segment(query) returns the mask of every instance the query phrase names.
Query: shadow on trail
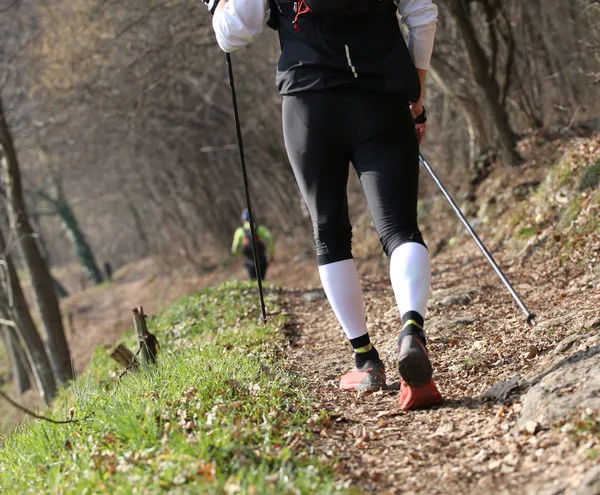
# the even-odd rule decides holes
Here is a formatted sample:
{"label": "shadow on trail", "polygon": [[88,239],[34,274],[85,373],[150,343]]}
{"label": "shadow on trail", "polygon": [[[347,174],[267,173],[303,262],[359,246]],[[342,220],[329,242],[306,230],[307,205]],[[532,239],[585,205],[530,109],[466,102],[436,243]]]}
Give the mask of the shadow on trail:
{"label": "shadow on trail", "polygon": [[481,409],[484,403],[480,398],[476,397],[467,397],[459,399],[454,399],[445,397],[444,401],[441,405],[436,407],[435,409],[472,410]]}

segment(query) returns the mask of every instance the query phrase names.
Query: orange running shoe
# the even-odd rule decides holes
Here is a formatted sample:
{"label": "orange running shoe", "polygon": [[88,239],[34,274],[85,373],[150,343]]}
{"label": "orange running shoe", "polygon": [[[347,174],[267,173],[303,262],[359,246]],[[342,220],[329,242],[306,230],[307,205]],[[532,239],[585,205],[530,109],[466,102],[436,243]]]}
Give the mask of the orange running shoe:
{"label": "orange running shoe", "polygon": [[376,391],[386,388],[386,380],[384,363],[379,359],[366,362],[361,368],[357,368],[343,375],[340,381],[340,389],[345,390],[350,390],[363,392]]}
{"label": "orange running shoe", "polygon": [[427,385],[423,387],[412,387],[408,385],[402,380],[401,382],[400,397],[399,402],[402,409],[409,410],[431,407],[442,403],[443,399],[432,378]]}

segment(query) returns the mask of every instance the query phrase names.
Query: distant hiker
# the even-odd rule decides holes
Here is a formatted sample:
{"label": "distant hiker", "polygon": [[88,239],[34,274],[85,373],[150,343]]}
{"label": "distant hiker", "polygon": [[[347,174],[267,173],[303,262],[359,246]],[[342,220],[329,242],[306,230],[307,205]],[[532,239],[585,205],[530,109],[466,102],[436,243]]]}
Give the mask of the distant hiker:
{"label": "distant hiker", "polygon": [[274,241],[272,235],[268,229],[261,225],[256,226],[255,230],[257,237],[257,245],[259,269],[258,274],[254,263],[248,210],[244,209],[241,214],[241,218],[243,225],[237,229],[235,233],[231,250],[234,255],[243,255],[245,258],[245,265],[251,280],[256,280],[259,274],[262,281],[265,278],[267,269],[273,258],[274,252]]}
{"label": "distant hiker", "polygon": [[[352,228],[349,220],[346,188],[350,161],[359,176],[379,238],[390,261],[390,276],[402,323],[398,339],[399,355],[397,364],[401,380],[400,405],[407,409],[434,405],[443,401],[433,380],[423,327],[430,284],[430,258],[417,223],[417,202],[419,163],[419,146],[425,135],[427,117],[423,103],[423,90],[433,48],[437,19],[437,6],[430,0],[205,0],[213,17],[213,26],[220,48],[229,53],[249,43],[262,31],[264,19],[268,13],[268,26],[279,31],[281,53],[277,73],[277,85],[283,100],[283,125],[285,145],[296,179],[312,219],[320,277],[329,302],[354,350],[355,369],[341,377],[340,389],[370,391],[386,387],[385,367],[367,332],[362,291],[351,249]],[[398,21],[408,26],[408,45],[404,40]]]}

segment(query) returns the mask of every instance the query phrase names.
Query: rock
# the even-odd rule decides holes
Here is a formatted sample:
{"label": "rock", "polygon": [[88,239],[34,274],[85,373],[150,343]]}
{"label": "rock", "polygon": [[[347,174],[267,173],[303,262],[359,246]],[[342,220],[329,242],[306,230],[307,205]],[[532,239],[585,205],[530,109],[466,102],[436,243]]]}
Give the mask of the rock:
{"label": "rock", "polygon": [[464,305],[469,304],[472,300],[480,291],[471,287],[466,286],[464,287],[453,287],[449,289],[441,289],[434,291],[430,302],[433,306],[442,307],[447,307],[455,305]]}
{"label": "rock", "polygon": [[584,311],[573,311],[553,318],[542,320],[536,325],[532,331],[537,334],[544,334],[549,331],[559,329],[567,329],[571,331],[575,331],[581,334],[600,329],[600,318],[595,314]]}
{"label": "rock", "polygon": [[457,294],[446,297],[438,302],[437,305],[441,307],[447,307],[455,305],[465,305],[471,303],[471,297],[465,294]]}
{"label": "rock", "polygon": [[568,486],[567,482],[562,482],[557,486],[550,487],[535,491],[535,495],[560,495],[564,494]]}
{"label": "rock", "polygon": [[448,423],[438,427],[434,433],[433,436],[446,436],[451,433],[455,430],[455,425],[452,423]]}
{"label": "rock", "polygon": [[561,341],[552,352],[554,355],[563,353],[567,351],[577,343],[581,341],[581,335],[575,334]]}
{"label": "rock", "polygon": [[427,334],[434,334],[439,331],[448,330],[460,326],[466,326],[475,323],[477,319],[469,316],[465,316],[461,318],[455,319],[450,319],[446,317],[442,316],[430,317],[432,318],[427,319],[426,324],[425,330]]}
{"label": "rock", "polygon": [[539,432],[540,428],[540,424],[538,422],[534,421],[528,421],[524,426],[524,431],[525,431],[531,435],[534,435]]}
{"label": "rock", "polygon": [[597,345],[600,344],[600,333],[594,333],[589,335],[583,334],[578,334],[572,335],[560,342],[552,352],[553,355],[563,354],[571,350],[579,350],[584,351]]}
{"label": "rock", "polygon": [[467,326],[472,324],[476,322],[477,320],[476,318],[466,316],[468,317],[459,318],[453,321],[453,327],[458,326]]}
{"label": "rock", "polygon": [[519,387],[520,383],[520,375],[515,375],[507,380],[502,381],[495,384],[482,394],[481,398],[496,400],[501,401],[506,399],[510,392]]}
{"label": "rock", "polygon": [[523,398],[521,412],[516,425],[516,430],[521,430],[529,423],[533,421],[543,426],[548,426],[572,412],[582,407],[594,409],[600,408],[600,363],[600,344],[584,352],[579,352],[567,359],[562,360],[534,381],[535,385],[530,388]]}
{"label": "rock", "polygon": [[307,292],[302,295],[302,300],[306,302],[315,302],[321,300],[326,299],[325,291],[321,290],[313,290]]}
{"label": "rock", "polygon": [[489,452],[484,449],[481,449],[473,458],[474,461],[479,463],[487,461],[489,458]]}
{"label": "rock", "polygon": [[574,493],[574,495],[600,495],[600,465],[598,465],[588,470],[584,477],[582,482],[579,486]]}

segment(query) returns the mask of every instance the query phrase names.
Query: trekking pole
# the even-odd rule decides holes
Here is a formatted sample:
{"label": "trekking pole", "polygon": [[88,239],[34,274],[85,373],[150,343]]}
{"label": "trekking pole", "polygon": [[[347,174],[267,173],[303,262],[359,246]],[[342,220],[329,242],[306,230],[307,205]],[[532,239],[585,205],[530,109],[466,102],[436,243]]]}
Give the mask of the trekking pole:
{"label": "trekking pole", "polygon": [[249,217],[251,238],[253,253],[253,258],[257,279],[261,310],[261,319],[264,324],[267,318],[262,284],[260,267],[258,261],[258,253],[255,228],[252,211],[248,179],[247,174],[241,129],[238,109],[235,88],[231,57],[229,53],[226,53],[226,62],[231,90],[234,117],[235,121],[242,174],[244,183],[245,195]]}
{"label": "trekking pole", "polygon": [[504,284],[516,302],[525,314],[527,318],[527,324],[531,326],[535,325],[535,321],[536,315],[530,312],[496,262],[491,254],[480,239],[458,206],[422,154],[419,154],[419,160],[434,180],[454,210],[457,215],[465,226],[491,266]]}

